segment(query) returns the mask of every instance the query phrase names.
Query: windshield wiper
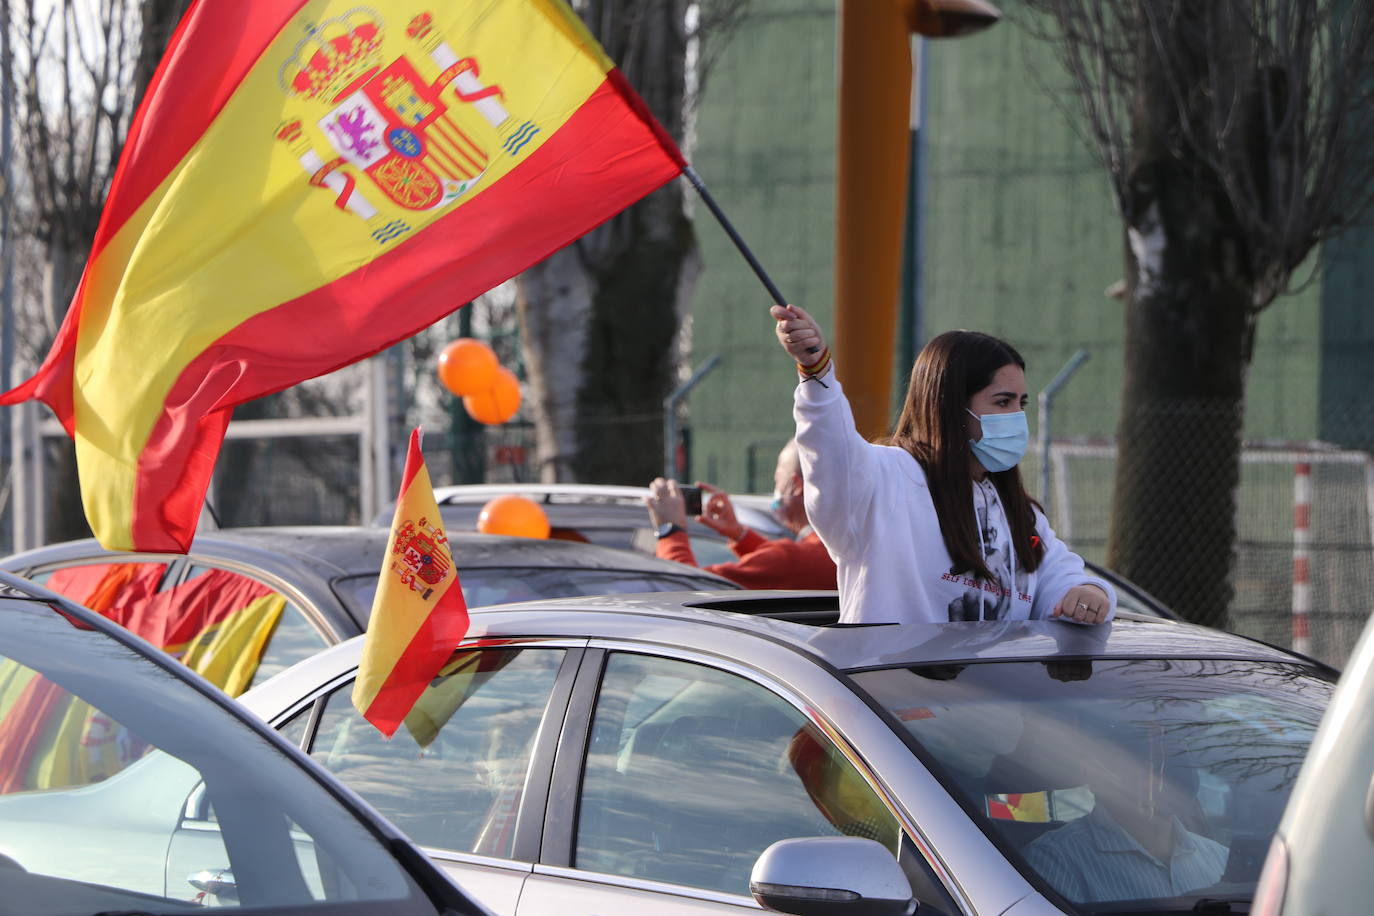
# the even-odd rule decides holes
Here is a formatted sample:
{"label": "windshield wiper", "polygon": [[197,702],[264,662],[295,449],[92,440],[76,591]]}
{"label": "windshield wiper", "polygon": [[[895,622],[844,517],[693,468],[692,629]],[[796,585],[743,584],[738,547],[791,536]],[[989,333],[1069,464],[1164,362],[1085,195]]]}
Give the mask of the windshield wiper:
{"label": "windshield wiper", "polygon": [[1199,899],[1192,908],[1192,912],[1217,916],[1227,916],[1234,913],[1249,913],[1252,900],[1244,897],[1228,898],[1211,898],[1205,897]]}

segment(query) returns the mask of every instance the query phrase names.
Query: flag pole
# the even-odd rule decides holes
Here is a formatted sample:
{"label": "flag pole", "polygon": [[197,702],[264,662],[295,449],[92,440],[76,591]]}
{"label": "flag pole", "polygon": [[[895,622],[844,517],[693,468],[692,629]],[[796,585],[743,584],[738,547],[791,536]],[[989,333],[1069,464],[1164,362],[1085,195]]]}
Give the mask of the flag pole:
{"label": "flag pole", "polygon": [[696,190],[772,297],[775,304],[784,306],[789,304],[704,184],[700,177],[690,165],[683,164],[683,173]]}
{"label": "flag pole", "polygon": [[[776,305],[785,306],[790,305],[763,267],[709,191],[700,177],[689,164],[683,163],[683,174],[696,190],[766,289]],[[815,353],[820,348],[812,347],[806,352]]]}

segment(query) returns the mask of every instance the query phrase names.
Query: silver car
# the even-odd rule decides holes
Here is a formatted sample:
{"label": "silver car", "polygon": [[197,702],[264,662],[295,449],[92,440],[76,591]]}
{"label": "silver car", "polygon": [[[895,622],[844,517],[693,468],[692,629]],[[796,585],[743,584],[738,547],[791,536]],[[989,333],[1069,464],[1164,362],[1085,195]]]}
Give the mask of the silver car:
{"label": "silver car", "polygon": [[[393,739],[385,742],[355,711],[349,697],[362,643],[356,639],[324,652],[247,693],[241,700],[374,805],[493,911],[511,916],[641,913],[700,916],[770,908],[793,913],[903,913],[914,898],[924,914],[1009,914],[1188,911],[1205,899],[1248,897],[1292,779],[1327,701],[1335,673],[1308,659],[1233,634],[1126,613],[1110,625],[1086,627],[1055,621],[922,625],[837,626],[834,593],[723,592],[568,599],[484,608],[474,612],[468,637]],[[1177,848],[1150,854],[1162,838]]]}
{"label": "silver car", "polygon": [[[522,496],[537,502],[544,511],[556,536],[586,540],[592,543],[654,554],[656,538],[644,500],[649,488],[595,484],[531,483],[454,485],[435,487],[435,496],[448,531],[475,531],[481,510],[490,499],[509,494]],[[769,509],[770,497],[730,494],[739,521],[769,540],[791,536]],[[687,529],[696,561],[702,566],[736,561],[725,537],[693,518],[688,521]],[[392,512],[390,508],[374,519],[374,524],[390,526]]]}
{"label": "silver car", "polygon": [[[50,545],[0,559],[0,569],[20,574],[108,615],[112,607],[137,617],[136,608],[155,602],[178,611],[235,600],[241,594],[278,596],[282,608],[262,642],[255,663],[239,667],[234,680],[212,679],[233,695],[326,647],[364,632],[391,531],[385,528],[333,526],[284,526],[217,530],[197,535],[188,555],[108,551],[92,538]],[[575,595],[733,587],[733,583],[705,571],[634,552],[590,544],[454,532],[449,540],[458,568],[464,596],[469,606]],[[172,651],[189,637],[172,633],[165,648]]]}
{"label": "silver car", "polygon": [[201,678],[102,616],[14,576],[0,573],[0,913],[27,916],[184,913],[215,904],[274,914],[351,914],[381,912],[405,916],[485,913],[362,800]]}
{"label": "silver car", "polygon": [[1268,916],[1321,916],[1369,912],[1374,906],[1374,871],[1368,867],[1374,856],[1374,714],[1374,620],[1369,621],[1355,647],[1295,785],[1269,851],[1252,913]]}

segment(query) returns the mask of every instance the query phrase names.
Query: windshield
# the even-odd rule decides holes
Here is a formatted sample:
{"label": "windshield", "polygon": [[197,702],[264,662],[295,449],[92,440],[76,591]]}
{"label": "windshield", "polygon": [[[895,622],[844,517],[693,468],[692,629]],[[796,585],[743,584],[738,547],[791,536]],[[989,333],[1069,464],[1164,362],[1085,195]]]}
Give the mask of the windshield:
{"label": "windshield", "polygon": [[[461,587],[468,607],[477,607],[510,602],[563,597],[690,590],[718,590],[732,586],[717,579],[690,575],[690,569],[681,574],[648,573],[606,569],[538,567],[534,568],[475,568],[460,570]],[[342,577],[334,583],[336,591],[366,621],[377,585],[376,575]]]}
{"label": "windshield", "polygon": [[1248,661],[1159,659],[991,663],[874,670],[854,674],[855,681],[896,717],[934,773],[1020,869],[1084,912],[1190,910],[1201,896],[1248,901],[1298,770],[1333,687],[1310,667]]}
{"label": "windshield", "polygon": [[291,757],[236,716],[174,674],[99,632],[80,628],[39,601],[0,599],[0,902],[0,910],[43,916],[103,912],[184,913],[194,904],[306,913],[334,909],[341,900],[409,916],[436,910],[378,838]]}

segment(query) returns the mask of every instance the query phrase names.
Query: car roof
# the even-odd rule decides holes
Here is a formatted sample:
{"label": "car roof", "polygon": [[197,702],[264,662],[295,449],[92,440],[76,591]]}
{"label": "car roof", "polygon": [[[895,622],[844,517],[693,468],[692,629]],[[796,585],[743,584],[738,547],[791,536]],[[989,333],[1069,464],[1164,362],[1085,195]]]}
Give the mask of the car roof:
{"label": "car roof", "polygon": [[[618,529],[625,528],[627,518],[635,520],[635,527],[650,528],[650,522],[644,498],[649,492],[646,487],[612,486],[584,484],[476,484],[443,486],[435,489],[436,500],[445,519],[458,519],[474,523],[481,511],[491,499],[504,495],[522,496],[539,504],[553,525],[586,528],[608,527]],[[708,529],[703,529],[704,534],[713,535]]]}
{"label": "car roof", "polygon": [[628,504],[643,509],[643,497],[648,491],[646,487],[566,483],[545,484],[541,483],[510,483],[506,484],[464,484],[441,486],[434,489],[436,501],[441,504],[482,503],[496,496],[510,494],[520,495],[548,503],[583,504],[587,503]]}
{"label": "car roof", "polygon": [[[327,579],[350,574],[376,574],[390,534],[389,529],[366,526],[279,526],[221,529],[197,534],[188,553],[193,557],[199,553],[230,558],[277,570],[305,565]],[[570,541],[525,538],[454,531],[447,537],[461,569],[524,567],[602,569],[611,571],[684,575],[729,585],[725,580],[704,570],[632,551]],[[18,569],[28,564],[60,562],[63,558],[90,555],[99,546],[90,538],[32,550],[6,559],[5,566]]]}
{"label": "car roof", "polygon": [[475,608],[473,614],[542,615],[544,628],[562,615],[572,622],[581,613],[640,616],[663,638],[665,619],[688,625],[716,627],[784,644],[845,670],[928,664],[950,664],[1022,659],[1038,661],[1119,658],[1198,658],[1300,663],[1324,667],[1320,663],[1241,635],[1177,621],[1124,613],[1107,625],[1088,626],[1053,620],[1026,620],[937,624],[927,623],[835,625],[839,599],[834,591],[753,590],[712,593],[664,593],[544,600]]}
{"label": "car roof", "polygon": [[[652,525],[643,499],[650,493],[647,487],[589,484],[470,484],[442,486],[435,489],[436,500],[445,520],[473,523],[486,503],[497,496],[508,495],[523,496],[540,504],[552,525],[584,530],[642,528],[648,530]],[[784,530],[769,508],[771,497],[754,494],[729,494],[741,521],[769,537],[780,536]],[[694,536],[725,541],[724,536],[691,518],[688,527]],[[384,512],[374,520],[374,524],[389,525],[390,512]]]}
{"label": "car roof", "polygon": [[[626,509],[645,514],[644,497],[648,495],[650,488],[638,486],[560,483],[549,484],[527,483],[506,484],[470,484],[450,485],[434,488],[436,500],[441,507],[474,505],[479,508],[492,498],[503,495],[520,495],[535,501],[546,507],[569,507],[584,511],[604,506],[608,517],[620,518]],[[770,515],[771,495],[730,493],[729,497],[736,506]]]}

